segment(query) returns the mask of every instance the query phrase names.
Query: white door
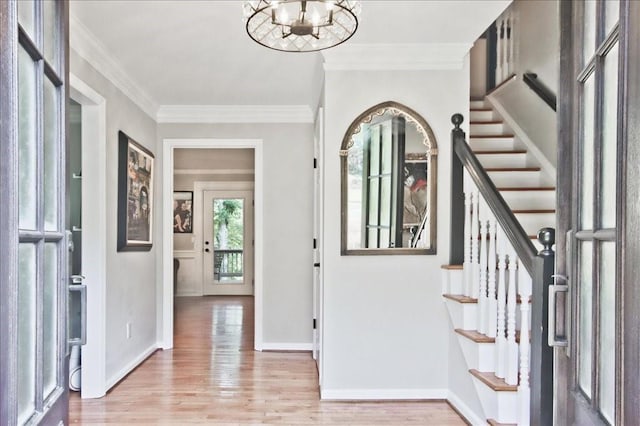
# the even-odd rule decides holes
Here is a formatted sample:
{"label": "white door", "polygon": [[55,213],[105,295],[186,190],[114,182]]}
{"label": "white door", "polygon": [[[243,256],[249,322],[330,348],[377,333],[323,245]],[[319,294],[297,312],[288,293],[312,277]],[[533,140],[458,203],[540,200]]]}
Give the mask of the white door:
{"label": "white door", "polygon": [[322,234],[323,224],[322,220],[323,198],[321,165],[322,157],[321,153],[323,136],[323,109],[320,108],[317,115],[314,142],[314,203],[313,210],[314,214],[313,271],[313,357],[316,361],[319,374],[320,384],[322,380],[322,370],[320,353],[322,343],[321,339],[322,313],[322,276],[321,260]]}
{"label": "white door", "polygon": [[203,191],[203,238],[202,242],[203,256],[203,295],[253,295],[253,191],[221,191]]}

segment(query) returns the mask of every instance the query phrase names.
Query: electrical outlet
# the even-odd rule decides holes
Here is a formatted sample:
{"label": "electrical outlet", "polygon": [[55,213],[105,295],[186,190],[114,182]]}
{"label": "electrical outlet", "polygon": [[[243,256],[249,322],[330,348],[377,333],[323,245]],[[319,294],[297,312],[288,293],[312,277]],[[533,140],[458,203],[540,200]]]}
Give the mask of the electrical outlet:
{"label": "electrical outlet", "polygon": [[131,324],[129,321],[126,325],[126,338],[129,339],[131,338]]}

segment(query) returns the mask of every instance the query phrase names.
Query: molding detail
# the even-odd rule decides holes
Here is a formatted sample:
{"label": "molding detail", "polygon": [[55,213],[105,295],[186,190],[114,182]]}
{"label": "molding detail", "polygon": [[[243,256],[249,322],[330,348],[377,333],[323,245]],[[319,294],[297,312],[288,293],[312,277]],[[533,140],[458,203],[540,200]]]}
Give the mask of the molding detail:
{"label": "molding detail", "polygon": [[479,425],[486,424],[486,420],[478,416],[467,404],[453,392],[449,391],[448,394],[447,400],[452,407],[463,417],[470,424],[475,425]]}
{"label": "molding detail", "polygon": [[446,400],[450,392],[446,389],[332,389],[332,390],[321,388],[321,400]]}
{"label": "molding detail", "polygon": [[263,343],[259,351],[300,351],[311,352],[313,349],[313,343]]}
{"label": "molding detail", "polygon": [[313,113],[309,105],[161,105],[155,118],[158,123],[313,123]]}
{"label": "molding detail", "polygon": [[157,350],[161,347],[158,343],[154,343],[137,357],[135,358],[116,374],[107,380],[106,390],[109,390],[123,379],[139,365],[152,355]]}
{"label": "molding detail", "polygon": [[423,43],[421,44],[346,44],[334,49],[322,51],[325,71],[346,70],[392,71],[431,70],[459,70],[463,68],[465,59],[473,44],[468,43]]}
{"label": "molding detail", "polygon": [[174,174],[179,175],[254,175],[254,169],[174,169]]}
{"label": "molding detail", "polygon": [[124,72],[122,65],[111,55],[108,52],[106,48],[80,21],[77,17],[71,14],[69,18],[70,24],[70,30],[69,35],[71,48],[81,57],[113,84],[148,115],[155,120],[158,104]]}

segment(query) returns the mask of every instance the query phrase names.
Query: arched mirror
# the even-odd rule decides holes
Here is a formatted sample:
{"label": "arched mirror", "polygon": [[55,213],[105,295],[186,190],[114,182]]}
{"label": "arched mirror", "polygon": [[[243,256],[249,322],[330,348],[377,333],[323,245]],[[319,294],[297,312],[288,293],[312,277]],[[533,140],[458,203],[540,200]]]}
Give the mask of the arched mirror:
{"label": "arched mirror", "polygon": [[385,102],[365,111],[349,127],[344,137],[341,148],[341,204],[342,233],[341,254],[346,255],[383,254],[436,254],[436,203],[437,145],[432,130],[424,119],[412,109],[395,102]]}

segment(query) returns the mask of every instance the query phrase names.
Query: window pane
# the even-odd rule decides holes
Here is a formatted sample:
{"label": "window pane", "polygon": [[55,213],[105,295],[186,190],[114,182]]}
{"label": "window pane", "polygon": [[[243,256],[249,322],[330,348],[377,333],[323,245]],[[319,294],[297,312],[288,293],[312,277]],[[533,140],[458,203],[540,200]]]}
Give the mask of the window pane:
{"label": "window pane", "polygon": [[391,246],[390,241],[390,229],[388,228],[384,228],[380,229],[380,243],[379,247],[382,248],[388,248]]}
{"label": "window pane", "polygon": [[19,23],[29,36],[31,39],[35,41],[34,33],[35,11],[35,2],[32,0],[22,0],[17,2],[18,4],[18,21]]}
{"label": "window pane", "polygon": [[43,312],[43,334],[44,338],[43,353],[43,379],[44,389],[43,398],[45,399],[55,390],[57,383],[57,361],[58,349],[57,345],[58,341],[57,336],[58,329],[57,325],[58,311],[57,306],[58,300],[57,296],[58,278],[58,260],[57,251],[58,245],[55,243],[46,243],[44,256],[44,289]]}
{"label": "window pane", "polygon": [[600,411],[610,424],[615,424],[615,382],[616,360],[615,318],[616,280],[615,276],[616,270],[616,263],[615,242],[601,242],[600,265],[600,346],[599,372],[600,390]]}
{"label": "window pane", "polygon": [[243,259],[244,237],[244,199],[214,199],[214,281],[224,282],[227,281],[236,281],[241,282],[243,279]]}
{"label": "window pane", "polygon": [[19,245],[18,315],[18,356],[17,360],[18,370],[18,418],[19,424],[23,424],[33,414],[35,407],[35,395],[36,343],[36,246],[30,242]]}
{"label": "window pane", "polygon": [[602,159],[601,163],[602,171],[602,180],[601,195],[602,199],[601,208],[601,226],[604,228],[614,228],[616,224],[616,169],[617,131],[618,79],[618,51],[619,46],[617,43],[606,56],[604,64],[604,89]]}
{"label": "window pane", "polygon": [[378,248],[378,229],[376,228],[369,228],[368,231],[368,241],[367,248]]}
{"label": "window pane", "polygon": [[18,54],[19,66],[19,165],[19,226],[23,229],[36,229],[36,193],[37,167],[36,112],[36,71],[35,64],[24,49],[20,49]]}
{"label": "window pane", "polygon": [[58,40],[57,38],[59,33],[56,30],[56,2],[52,0],[45,0],[43,3],[43,13],[44,35],[44,54],[47,61],[54,69],[58,69]]}
{"label": "window pane", "polygon": [[594,54],[595,50],[596,42],[596,0],[587,0],[583,3],[584,11],[583,32],[584,41],[583,46],[584,64],[588,63]]}
{"label": "window pane", "polygon": [[584,84],[583,89],[582,114],[582,142],[581,146],[582,164],[582,175],[580,181],[580,217],[581,229],[592,229],[593,225],[593,211],[594,161],[594,96],[595,80],[593,72]]}
{"label": "window pane", "polygon": [[605,33],[609,34],[615,25],[619,20],[619,16],[620,4],[619,0],[605,0]]}
{"label": "window pane", "polygon": [[578,346],[579,351],[578,358],[578,383],[580,387],[588,397],[591,397],[591,391],[592,387],[591,378],[592,352],[592,259],[592,241],[586,241],[581,243],[579,249],[580,255],[578,277],[579,275],[579,303]]}
{"label": "window pane", "polygon": [[391,205],[392,207],[391,198],[392,193],[391,182],[391,176],[386,176],[382,177],[381,182],[380,209],[380,224],[385,226],[389,226],[391,221]]}
{"label": "window pane", "polygon": [[379,178],[371,178],[369,184],[369,195],[368,199],[369,205],[369,217],[368,224],[373,225],[378,225],[379,205]]}
{"label": "window pane", "polygon": [[382,164],[381,173],[391,173],[392,169],[393,160],[392,151],[393,146],[392,142],[392,128],[390,122],[386,122],[381,125],[382,135],[382,156],[381,160]]}
{"label": "window pane", "polygon": [[58,115],[58,97],[59,91],[49,80],[45,78],[44,89],[44,195],[44,210],[45,230],[50,230],[54,231],[58,230],[58,199],[59,181],[58,177],[59,157],[59,141],[60,129]]}
{"label": "window pane", "polygon": [[370,143],[369,166],[369,175],[378,175],[380,172],[380,140],[381,136],[380,131],[380,126],[375,126],[371,128],[370,137]]}

